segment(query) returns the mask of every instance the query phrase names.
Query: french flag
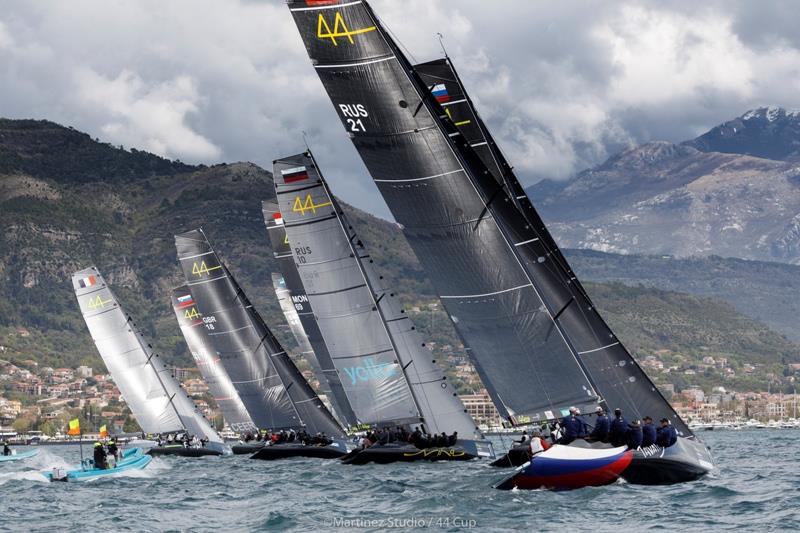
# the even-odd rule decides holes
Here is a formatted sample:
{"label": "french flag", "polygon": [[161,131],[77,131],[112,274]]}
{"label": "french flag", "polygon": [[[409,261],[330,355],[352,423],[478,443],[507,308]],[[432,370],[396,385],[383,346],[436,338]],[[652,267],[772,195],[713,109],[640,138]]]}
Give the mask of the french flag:
{"label": "french flag", "polygon": [[96,284],[96,277],[94,276],[90,276],[85,278],[78,280],[79,287],[81,288],[85,288],[90,287]]}
{"label": "french flag", "polygon": [[440,103],[445,103],[450,101],[450,97],[447,90],[445,84],[437,84],[432,88],[432,93],[436,100]]}
{"label": "french flag", "polygon": [[285,183],[293,183],[309,179],[308,178],[307,170],[305,166],[301,166],[283,170],[282,169],[281,174]]}
{"label": "french flag", "polygon": [[276,225],[283,225],[284,221],[280,212],[277,212],[273,214],[273,220]]}

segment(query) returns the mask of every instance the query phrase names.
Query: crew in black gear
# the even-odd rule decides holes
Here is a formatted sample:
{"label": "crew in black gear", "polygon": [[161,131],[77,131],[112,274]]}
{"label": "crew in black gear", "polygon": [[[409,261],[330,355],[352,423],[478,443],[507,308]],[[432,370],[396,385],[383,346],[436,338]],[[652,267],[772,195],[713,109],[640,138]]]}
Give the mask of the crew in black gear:
{"label": "crew in black gear", "polygon": [[94,447],[94,453],[93,457],[94,461],[94,465],[96,469],[107,469],[106,452],[101,442],[95,442]]}

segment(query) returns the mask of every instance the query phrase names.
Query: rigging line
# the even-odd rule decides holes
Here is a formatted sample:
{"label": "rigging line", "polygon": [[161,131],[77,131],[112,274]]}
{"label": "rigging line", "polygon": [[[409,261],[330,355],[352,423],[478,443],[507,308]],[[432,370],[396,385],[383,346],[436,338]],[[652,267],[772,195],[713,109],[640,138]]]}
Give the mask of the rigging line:
{"label": "rigging line", "polygon": [[416,65],[417,61],[411,52],[403,43],[389,28],[373,11],[373,15],[379,21],[381,25],[391,36],[394,40],[412,60]]}

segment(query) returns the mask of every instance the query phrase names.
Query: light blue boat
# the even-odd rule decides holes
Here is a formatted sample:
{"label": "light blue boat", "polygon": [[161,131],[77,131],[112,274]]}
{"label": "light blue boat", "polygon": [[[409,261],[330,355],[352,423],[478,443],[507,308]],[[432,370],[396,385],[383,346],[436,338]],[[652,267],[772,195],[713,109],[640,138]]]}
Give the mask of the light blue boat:
{"label": "light blue boat", "polygon": [[29,458],[34,456],[38,454],[39,450],[37,449],[33,449],[31,450],[22,451],[20,452],[12,451],[12,455],[4,456],[0,454],[0,462],[9,462],[21,460]]}
{"label": "light blue boat", "polygon": [[53,481],[75,482],[86,481],[100,477],[108,476],[131,470],[140,470],[144,468],[151,462],[152,458],[148,455],[144,454],[140,448],[131,448],[123,451],[122,457],[114,468],[104,469],[95,469],[91,459],[84,460],[85,466],[71,470],[67,470],[59,468],[55,468],[51,471],[41,472],[48,480]]}

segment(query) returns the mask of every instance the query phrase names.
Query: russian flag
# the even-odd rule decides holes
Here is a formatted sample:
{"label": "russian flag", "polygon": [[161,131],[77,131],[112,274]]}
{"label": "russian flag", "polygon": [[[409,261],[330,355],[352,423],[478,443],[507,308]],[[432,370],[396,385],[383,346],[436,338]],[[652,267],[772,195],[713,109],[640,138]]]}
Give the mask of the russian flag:
{"label": "russian flag", "polygon": [[273,219],[275,224],[278,225],[283,225],[284,221],[280,212],[277,212],[273,214]]}
{"label": "russian flag", "polygon": [[96,284],[96,277],[94,276],[89,276],[89,277],[78,280],[79,287],[81,288],[85,288],[90,287]]}
{"label": "russian flag", "polygon": [[432,92],[433,95],[439,103],[444,103],[450,101],[450,97],[447,90],[445,84],[438,84],[433,87]]}
{"label": "russian flag", "polygon": [[281,174],[285,183],[293,183],[301,181],[308,179],[307,171],[305,166],[301,166],[283,170],[281,170]]}
{"label": "russian flag", "polygon": [[320,6],[331,5],[338,3],[338,0],[306,0],[306,5],[312,7]]}
{"label": "russian flag", "polygon": [[177,301],[180,306],[185,306],[192,305],[193,303],[193,299],[190,293],[186,295],[177,297]]}

